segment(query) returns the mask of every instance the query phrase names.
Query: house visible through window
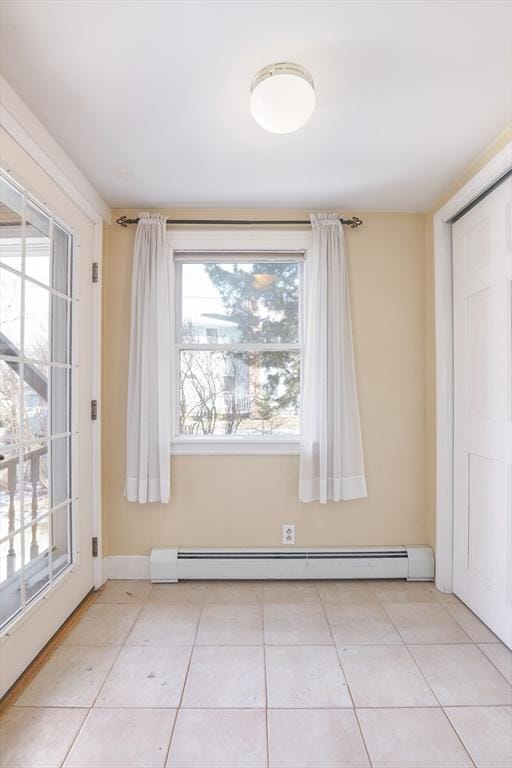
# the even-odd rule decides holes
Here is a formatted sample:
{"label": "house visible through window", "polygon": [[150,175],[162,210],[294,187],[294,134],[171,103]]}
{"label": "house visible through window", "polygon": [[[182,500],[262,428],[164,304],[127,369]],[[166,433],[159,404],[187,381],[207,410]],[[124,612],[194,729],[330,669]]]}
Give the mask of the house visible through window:
{"label": "house visible through window", "polygon": [[301,355],[300,325],[300,305],[302,266],[300,258],[284,255],[194,256],[177,254],[175,258],[177,278],[177,366],[179,374],[179,433],[183,436],[275,436],[298,435]]}

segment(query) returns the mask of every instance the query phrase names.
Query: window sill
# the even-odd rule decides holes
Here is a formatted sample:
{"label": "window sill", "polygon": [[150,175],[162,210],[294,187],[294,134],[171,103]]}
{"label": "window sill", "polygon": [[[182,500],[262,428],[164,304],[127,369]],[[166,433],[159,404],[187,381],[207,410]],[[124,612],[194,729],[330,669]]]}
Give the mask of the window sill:
{"label": "window sill", "polygon": [[181,437],[171,440],[171,455],[299,455],[300,437],[293,437],[285,438],[281,437],[269,438],[236,437],[226,438],[220,437],[194,438]]}

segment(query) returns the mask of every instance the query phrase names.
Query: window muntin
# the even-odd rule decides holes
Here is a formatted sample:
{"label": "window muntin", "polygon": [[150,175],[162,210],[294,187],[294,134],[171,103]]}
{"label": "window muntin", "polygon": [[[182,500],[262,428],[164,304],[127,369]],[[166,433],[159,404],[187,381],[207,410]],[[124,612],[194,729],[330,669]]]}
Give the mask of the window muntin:
{"label": "window muntin", "polygon": [[56,220],[7,179],[0,177],[0,530],[0,625],[5,625],[17,615],[72,562],[71,531],[71,389],[72,237]]}
{"label": "window muntin", "polygon": [[189,256],[176,254],[177,313],[177,346],[176,359],[178,372],[179,404],[177,419],[177,435],[189,437],[291,437],[299,435],[299,414],[301,349],[300,336],[302,255],[272,255]]}

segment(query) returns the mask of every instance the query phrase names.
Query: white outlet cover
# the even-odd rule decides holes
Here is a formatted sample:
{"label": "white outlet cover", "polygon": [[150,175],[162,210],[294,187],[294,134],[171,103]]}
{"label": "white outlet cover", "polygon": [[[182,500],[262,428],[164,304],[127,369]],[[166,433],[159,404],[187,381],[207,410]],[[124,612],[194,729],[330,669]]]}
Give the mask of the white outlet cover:
{"label": "white outlet cover", "polygon": [[283,524],[282,529],[282,544],[295,544],[295,524],[290,523],[288,524]]}

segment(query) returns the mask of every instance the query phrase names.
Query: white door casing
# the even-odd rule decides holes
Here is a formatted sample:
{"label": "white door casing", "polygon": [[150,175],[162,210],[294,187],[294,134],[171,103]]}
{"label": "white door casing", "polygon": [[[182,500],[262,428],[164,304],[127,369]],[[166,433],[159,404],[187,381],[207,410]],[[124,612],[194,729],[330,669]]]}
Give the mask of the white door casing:
{"label": "white door casing", "polygon": [[452,225],[453,245],[454,395],[454,513],[453,590],[508,646],[512,644],[511,566],[512,466],[512,376],[511,331],[512,274],[511,233],[512,180],[508,178],[456,222]]}

